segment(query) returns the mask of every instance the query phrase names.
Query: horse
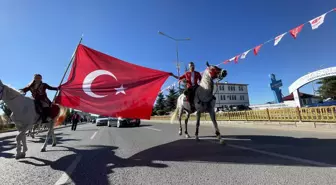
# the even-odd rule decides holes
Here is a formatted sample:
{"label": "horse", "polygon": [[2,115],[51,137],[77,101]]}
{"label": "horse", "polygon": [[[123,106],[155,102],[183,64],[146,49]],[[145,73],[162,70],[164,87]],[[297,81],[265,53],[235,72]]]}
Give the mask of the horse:
{"label": "horse", "polygon": [[[14,123],[19,133],[16,138],[17,145],[16,150],[16,154],[15,159],[25,158],[25,154],[28,149],[26,142],[26,132],[30,130],[35,124],[40,124],[42,121],[41,116],[36,112],[34,98],[26,97],[18,91],[2,83],[0,79],[0,100],[4,101],[9,108],[12,112],[11,119]],[[51,134],[53,142],[51,146],[56,146],[56,138],[54,134],[54,123],[58,125],[64,121],[66,113],[66,108],[56,104],[52,104],[51,109],[51,113],[50,117],[53,119],[47,122],[48,132],[45,141],[41,149],[41,152],[46,152],[46,147]],[[21,143],[23,147],[21,151]]]}
{"label": "horse", "polygon": [[[216,115],[214,109],[216,100],[213,94],[214,83],[213,80],[217,78],[220,80],[224,78],[227,74],[227,71],[220,68],[216,66],[210,65],[207,61],[206,64],[207,68],[204,72],[200,84],[195,91],[194,101],[195,105],[196,113],[196,130],[195,135],[196,141],[199,141],[199,137],[198,137],[200,121],[201,113],[208,112],[212,121],[215,131],[216,136],[222,145],[224,141],[221,136],[216,119]],[[183,112],[186,112],[187,116],[185,120],[185,137],[190,138],[187,128],[187,124],[191,113],[194,113],[191,111],[191,107],[185,95],[181,94],[178,98],[176,108],[171,117],[171,124],[175,120],[178,115],[178,119],[180,126],[179,131],[179,135],[182,135],[182,125],[181,121]]]}

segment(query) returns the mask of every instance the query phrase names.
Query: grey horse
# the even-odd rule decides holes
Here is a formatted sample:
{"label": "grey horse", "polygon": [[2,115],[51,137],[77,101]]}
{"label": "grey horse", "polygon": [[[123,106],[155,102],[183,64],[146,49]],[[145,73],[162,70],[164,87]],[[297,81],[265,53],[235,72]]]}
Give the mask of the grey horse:
{"label": "grey horse", "polygon": [[[221,136],[216,119],[216,115],[214,109],[216,100],[213,95],[214,84],[213,80],[217,78],[218,79],[223,79],[227,74],[226,70],[224,70],[216,66],[210,65],[206,61],[207,68],[204,72],[199,86],[195,92],[194,100],[196,112],[196,129],[195,136],[197,141],[199,141],[199,137],[198,137],[200,121],[201,113],[208,112],[213,123],[215,129],[215,133],[221,144],[224,144],[224,141]],[[182,125],[181,121],[183,112],[186,112],[187,116],[185,120],[185,134],[188,139],[190,137],[187,130],[187,124],[191,113],[192,113],[190,105],[186,98],[185,94],[181,94],[178,98],[176,108],[174,112],[171,117],[171,123],[178,117],[179,122],[180,126],[179,131],[179,135],[182,135]]]}
{"label": "grey horse", "polygon": [[[12,111],[11,119],[14,123],[19,133],[16,138],[17,144],[16,155],[16,159],[23,158],[25,157],[25,154],[28,149],[26,142],[26,132],[32,128],[34,124],[40,124],[41,120],[39,114],[36,112],[35,107],[34,99],[27,97],[23,95],[18,91],[8,86],[3,84],[0,79],[0,100],[3,100]],[[45,141],[41,149],[41,152],[45,151],[48,141],[49,137],[52,136],[53,141],[52,146],[56,146],[56,138],[54,134],[54,119],[58,122],[62,122],[65,117],[66,112],[66,108],[59,105],[55,108],[56,116],[51,121],[47,123],[48,131]],[[20,148],[22,143],[23,149]]]}

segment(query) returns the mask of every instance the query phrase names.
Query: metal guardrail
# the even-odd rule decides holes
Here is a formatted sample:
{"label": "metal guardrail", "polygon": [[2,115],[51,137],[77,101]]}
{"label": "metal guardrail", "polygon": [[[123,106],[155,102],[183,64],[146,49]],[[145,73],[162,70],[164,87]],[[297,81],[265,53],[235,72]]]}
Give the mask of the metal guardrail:
{"label": "metal guardrail", "polygon": [[[217,120],[228,121],[282,121],[295,122],[299,121],[312,122],[332,122],[336,123],[336,106],[331,106],[329,107],[320,107],[298,108],[282,108],[276,109],[254,110],[244,111],[228,112],[218,113],[216,116]],[[157,120],[169,120],[171,116],[154,116],[150,119]],[[210,120],[209,115],[203,114],[201,120]],[[190,119],[195,121],[195,116],[191,115]]]}

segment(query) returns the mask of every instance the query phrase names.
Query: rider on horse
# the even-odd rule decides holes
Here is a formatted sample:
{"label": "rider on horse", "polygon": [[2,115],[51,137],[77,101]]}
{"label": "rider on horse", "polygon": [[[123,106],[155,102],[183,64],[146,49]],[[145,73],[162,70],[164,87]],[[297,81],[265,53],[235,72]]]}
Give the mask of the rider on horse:
{"label": "rider on horse", "polygon": [[42,82],[42,75],[38,74],[35,74],[34,76],[34,80],[26,87],[22,89],[19,89],[25,93],[29,91],[31,92],[33,97],[35,100],[36,108],[38,112],[41,115],[42,119],[42,123],[45,123],[50,115],[50,108],[52,104],[52,103],[47,96],[46,89],[51,90],[57,90],[60,88],[56,87],[52,87],[47,84]]}
{"label": "rider on horse", "polygon": [[[195,89],[199,86],[198,83],[200,83],[202,77],[200,73],[196,71],[195,70],[195,66],[193,62],[190,62],[189,65],[189,71],[188,71],[180,77],[178,78],[180,83],[184,78],[186,81],[186,85],[187,85],[185,90],[184,93],[186,95],[187,99],[189,102],[192,110],[194,110],[194,95]],[[175,76],[174,76],[175,78],[177,77]]]}

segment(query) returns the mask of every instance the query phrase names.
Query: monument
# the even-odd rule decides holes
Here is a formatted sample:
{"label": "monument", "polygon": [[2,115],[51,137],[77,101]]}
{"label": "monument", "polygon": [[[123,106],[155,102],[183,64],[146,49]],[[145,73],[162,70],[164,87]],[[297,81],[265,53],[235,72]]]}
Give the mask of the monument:
{"label": "monument", "polygon": [[282,87],[282,80],[277,80],[274,74],[270,74],[269,76],[271,80],[271,84],[270,82],[269,86],[273,92],[274,94],[274,101],[275,103],[279,103],[283,102],[282,97],[282,93],[280,87]]}

